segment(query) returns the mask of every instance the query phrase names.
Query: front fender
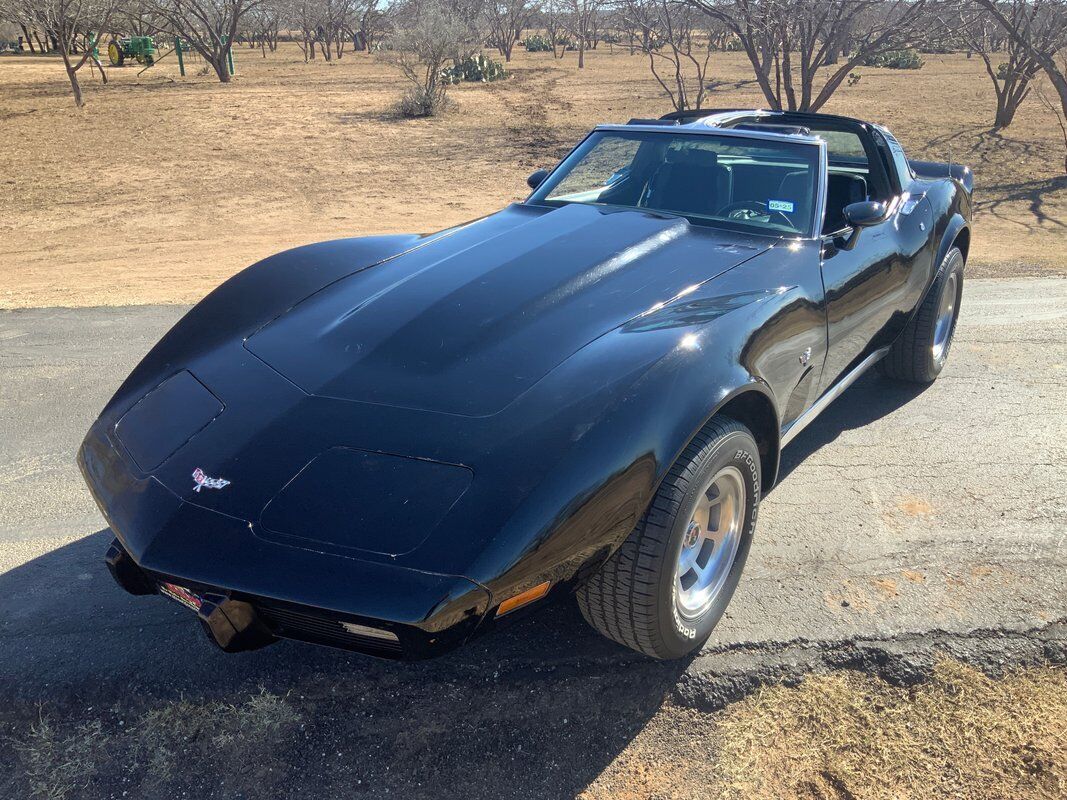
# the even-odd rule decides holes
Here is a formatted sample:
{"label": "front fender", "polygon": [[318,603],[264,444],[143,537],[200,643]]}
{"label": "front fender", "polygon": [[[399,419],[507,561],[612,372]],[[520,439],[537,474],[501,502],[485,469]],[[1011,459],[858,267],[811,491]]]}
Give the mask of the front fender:
{"label": "front fender", "polygon": [[[730,303],[717,298],[719,314],[694,315],[690,306],[690,324],[669,324],[663,319],[625,325],[597,339],[562,365],[514,410],[520,414],[551,406],[553,396],[574,398],[565,411],[537,430],[538,453],[551,455],[530,474],[532,489],[464,575],[490,589],[495,603],[548,579],[558,586],[581,580],[618,548],[640,520],[671,466],[695,435],[713,415],[748,393],[757,393],[777,424],[777,403],[770,385],[743,363],[754,320],[775,315],[771,305],[758,311],[752,306],[782,296],[777,293],[750,292]],[[594,395],[583,397],[589,386],[600,387]]]}

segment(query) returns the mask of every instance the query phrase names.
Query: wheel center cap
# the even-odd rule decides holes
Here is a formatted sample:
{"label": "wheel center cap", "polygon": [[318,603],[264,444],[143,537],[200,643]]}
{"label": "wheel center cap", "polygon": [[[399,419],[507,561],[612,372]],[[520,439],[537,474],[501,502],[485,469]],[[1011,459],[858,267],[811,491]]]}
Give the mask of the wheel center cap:
{"label": "wheel center cap", "polygon": [[683,543],[685,547],[692,547],[697,541],[700,535],[701,530],[699,525],[691,521],[684,538]]}

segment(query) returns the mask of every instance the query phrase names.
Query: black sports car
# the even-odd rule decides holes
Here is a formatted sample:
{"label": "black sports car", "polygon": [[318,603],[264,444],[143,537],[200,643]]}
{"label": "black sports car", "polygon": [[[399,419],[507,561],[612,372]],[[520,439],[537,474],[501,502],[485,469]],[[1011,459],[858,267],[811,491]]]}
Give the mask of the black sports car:
{"label": "black sports car", "polygon": [[533,173],[529,198],[488,217],[431,235],[383,236],[320,243],[270,257],[227,281],[188,313],[133,371],[88,433],[79,455],[81,469],[115,536],[106,560],[118,584],[134,594],[163,594],[194,609],[215,643],[233,652],[287,637],[392,657],[418,658],[439,654],[552,597],[575,592],[584,617],[605,636],[656,658],[678,657],[701,645],[722,615],[746,563],[761,494],[775,481],[781,449],[863,372],[876,364],[894,379],[933,382],[946,362],[958,313],[970,236],[972,175],[962,166],[911,161],[885,128],[843,117],[760,111],[702,111],[595,128],[554,170]]}

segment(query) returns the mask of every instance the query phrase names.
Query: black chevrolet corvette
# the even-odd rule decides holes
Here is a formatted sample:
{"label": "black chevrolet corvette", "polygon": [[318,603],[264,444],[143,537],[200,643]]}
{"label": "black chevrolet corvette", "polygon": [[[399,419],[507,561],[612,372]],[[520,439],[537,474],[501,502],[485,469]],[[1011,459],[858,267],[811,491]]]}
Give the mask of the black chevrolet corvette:
{"label": "black chevrolet corvette", "polygon": [[863,372],[876,365],[891,378],[928,383],[940,374],[953,340],[970,237],[972,176],[964,166],[911,161],[885,128],[838,116],[758,111],[703,111],[595,128],[554,170],[534,173],[530,198],[482,219],[434,234],[347,239],[302,247],[266,259],[227,281],[188,313],[134,370],[91,428],[78,456],[82,471],[115,536],[105,559],[119,585],[135,594],[162,594],[191,608],[216,644],[229,651],[251,649],[285,637],[397,658],[432,657],[556,597],[575,592],[584,617],[604,635],[653,657],[672,659],[699,647],[722,615],[737,584],[750,547],[761,495],[775,480],[781,449]]}

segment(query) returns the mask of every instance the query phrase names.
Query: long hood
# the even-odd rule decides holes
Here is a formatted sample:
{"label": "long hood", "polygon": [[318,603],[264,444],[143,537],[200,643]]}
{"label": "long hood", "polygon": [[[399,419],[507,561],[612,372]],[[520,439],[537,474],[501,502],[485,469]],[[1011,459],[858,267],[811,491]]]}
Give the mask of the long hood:
{"label": "long hood", "polygon": [[767,249],[767,240],[690,226],[684,219],[572,205],[550,210],[514,206],[378,265],[351,274],[309,296],[261,328],[245,342],[249,350],[311,395],[473,417],[492,415],[502,409],[569,356],[599,336]]}

